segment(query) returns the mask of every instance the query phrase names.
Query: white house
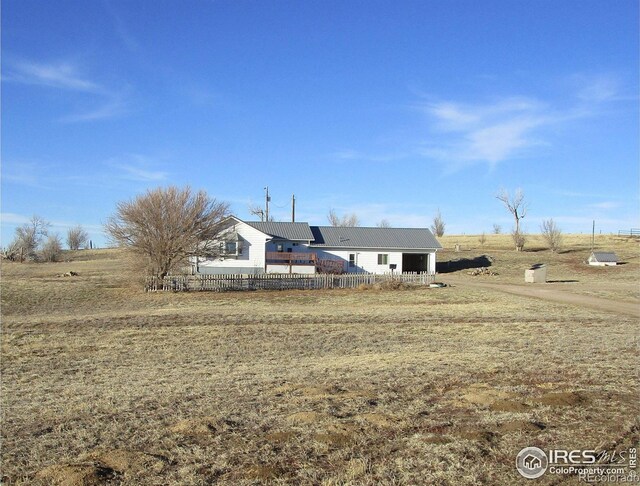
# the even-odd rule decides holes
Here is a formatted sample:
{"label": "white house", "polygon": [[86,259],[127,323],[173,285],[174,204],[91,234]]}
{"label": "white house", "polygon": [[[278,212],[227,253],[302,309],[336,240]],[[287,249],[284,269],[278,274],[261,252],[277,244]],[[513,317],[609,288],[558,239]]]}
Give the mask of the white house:
{"label": "white house", "polygon": [[229,217],[224,221],[219,240],[219,251],[214,255],[203,255],[192,261],[192,272],[202,274],[236,274],[291,273],[313,274],[317,272],[338,273],[352,273],[423,272],[434,274],[436,266],[436,251],[442,248],[428,228],[385,228],[310,226],[306,223],[272,222],[245,222],[235,217]]}
{"label": "white house", "polygon": [[616,266],[618,261],[616,254],[613,252],[592,252],[588,259],[589,265],[598,266]]}
{"label": "white house", "polygon": [[344,271],[348,273],[385,273],[393,269],[398,272],[420,272],[435,273],[436,254],[437,250],[442,248],[429,229],[423,228],[397,228],[312,226],[311,230],[315,238],[309,245],[310,249],[318,254],[319,259],[337,259],[346,263]]}

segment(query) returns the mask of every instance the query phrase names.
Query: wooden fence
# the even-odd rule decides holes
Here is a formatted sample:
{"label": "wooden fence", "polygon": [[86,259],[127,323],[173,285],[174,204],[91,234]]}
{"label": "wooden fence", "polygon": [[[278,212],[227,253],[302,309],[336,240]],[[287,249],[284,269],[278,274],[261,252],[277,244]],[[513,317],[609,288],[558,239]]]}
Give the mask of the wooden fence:
{"label": "wooden fence", "polygon": [[380,275],[372,274],[348,274],[342,275],[320,274],[311,275],[303,274],[273,274],[241,275],[237,274],[173,276],[168,276],[163,279],[155,277],[150,277],[146,280],[145,291],[213,291],[272,290],[354,288],[364,284],[371,285],[391,280],[404,283],[425,285],[434,282],[435,274],[419,273],[393,274]]}

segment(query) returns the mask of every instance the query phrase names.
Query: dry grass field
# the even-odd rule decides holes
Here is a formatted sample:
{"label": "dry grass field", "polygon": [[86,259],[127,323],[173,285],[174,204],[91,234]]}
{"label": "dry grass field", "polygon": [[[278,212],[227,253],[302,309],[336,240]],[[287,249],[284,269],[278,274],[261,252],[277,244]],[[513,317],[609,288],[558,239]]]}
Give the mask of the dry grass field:
{"label": "dry grass field", "polygon": [[[503,293],[498,290],[464,285],[438,289],[301,291],[226,293],[145,293],[130,279],[127,261],[118,250],[67,253],[68,262],[52,264],[2,264],[2,484],[98,485],[311,484],[323,485],[424,484],[447,485],[578,484],[575,477],[546,475],[534,482],[520,477],[513,464],[522,447],[623,450],[639,441],[638,317]],[[497,276],[469,276],[466,269],[442,275],[463,281],[521,284],[525,267],[539,261],[549,264],[547,288],[627,302],[640,302],[638,282],[640,262],[637,242],[600,237],[597,245],[615,250],[626,264],[613,268],[590,268],[583,264],[589,253],[589,236],[567,236],[565,252],[553,255],[533,240],[522,254],[510,250],[508,237],[488,235],[482,248],[477,237],[444,237],[440,260],[492,257]],[[68,270],[80,273],[75,277],[55,277]]]}

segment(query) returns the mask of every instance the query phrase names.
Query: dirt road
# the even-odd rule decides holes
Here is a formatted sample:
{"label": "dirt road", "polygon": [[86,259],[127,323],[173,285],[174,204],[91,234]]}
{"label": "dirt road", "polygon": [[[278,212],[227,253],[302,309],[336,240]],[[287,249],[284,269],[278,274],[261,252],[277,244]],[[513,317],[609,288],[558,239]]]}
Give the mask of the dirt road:
{"label": "dirt road", "polygon": [[637,317],[640,317],[640,304],[619,301],[584,295],[576,294],[560,290],[552,284],[533,284],[525,285],[494,283],[479,281],[469,281],[468,279],[452,276],[442,277],[442,281],[450,285],[457,286],[464,286],[484,288],[507,293],[583,307]]}

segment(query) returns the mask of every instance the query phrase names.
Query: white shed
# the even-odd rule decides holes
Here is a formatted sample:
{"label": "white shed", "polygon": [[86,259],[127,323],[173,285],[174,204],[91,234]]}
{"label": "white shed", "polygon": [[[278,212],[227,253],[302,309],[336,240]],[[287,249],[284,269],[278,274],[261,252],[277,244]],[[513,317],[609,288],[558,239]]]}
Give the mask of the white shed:
{"label": "white shed", "polygon": [[616,266],[618,261],[617,255],[613,252],[592,252],[588,259],[589,265],[598,266]]}

